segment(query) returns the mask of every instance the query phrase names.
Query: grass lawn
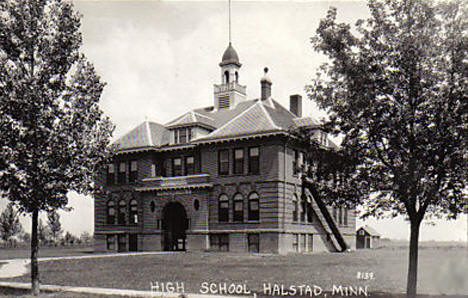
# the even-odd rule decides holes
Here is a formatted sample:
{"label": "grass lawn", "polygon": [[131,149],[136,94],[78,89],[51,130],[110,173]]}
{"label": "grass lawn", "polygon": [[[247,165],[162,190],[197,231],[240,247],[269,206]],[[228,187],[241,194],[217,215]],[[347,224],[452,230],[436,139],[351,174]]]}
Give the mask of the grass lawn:
{"label": "grass lawn", "polygon": [[[59,246],[55,247],[39,247],[39,257],[69,256],[80,255],[85,255],[94,254],[93,247],[80,246],[78,247],[64,247]],[[10,248],[0,247],[0,260],[10,259],[25,258],[30,258],[30,247],[24,247]]]}
{"label": "grass lawn", "polygon": [[[405,293],[408,249],[399,247],[389,247],[375,250],[362,250],[350,253],[318,253],[302,255],[257,255],[218,253],[176,253],[172,254],[131,256],[75,260],[61,260],[40,263],[41,282],[46,284],[150,290],[151,282],[183,282],[185,291],[199,293],[202,282],[228,283],[232,282],[246,284],[248,288],[256,292],[263,293],[263,283],[273,283],[282,284],[286,287],[293,285],[317,285],[325,290],[331,290],[333,285],[354,286],[368,286],[369,293]],[[440,295],[468,295],[468,284],[466,274],[468,270],[468,260],[466,247],[440,247],[428,248],[420,248],[419,261],[419,275],[418,292],[423,294]],[[357,280],[357,272],[372,272],[376,277],[372,280]],[[11,280],[29,282],[29,276],[22,276]]]}

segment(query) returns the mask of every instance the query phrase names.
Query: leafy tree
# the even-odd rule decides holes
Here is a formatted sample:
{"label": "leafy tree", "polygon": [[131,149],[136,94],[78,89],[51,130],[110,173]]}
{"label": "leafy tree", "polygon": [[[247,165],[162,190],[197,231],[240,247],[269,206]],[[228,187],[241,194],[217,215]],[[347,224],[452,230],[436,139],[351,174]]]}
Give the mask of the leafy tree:
{"label": "leafy tree", "polygon": [[[410,220],[410,241],[407,292],[409,296],[415,296],[417,287],[417,274],[419,227],[424,218],[432,216],[456,218],[466,205],[468,118],[467,82],[468,66],[468,16],[466,2],[459,1],[434,3],[430,1],[414,0],[401,1],[391,0],[371,0],[368,4],[371,16],[366,20],[359,20],[353,31],[350,25],[337,22],[337,11],[332,7],[325,18],[321,20],[316,35],[312,40],[315,49],[328,57],[328,61],[321,66],[313,83],[307,87],[309,97],[317,101],[320,107],[328,112],[329,117],[325,128],[330,132],[344,136],[341,146],[337,153],[343,165],[334,168],[328,166],[329,180],[343,188],[354,188],[358,195],[352,200],[366,207],[364,216],[403,215]],[[333,170],[342,171],[346,175],[333,175]]]}
{"label": "leafy tree", "polygon": [[48,213],[48,225],[51,235],[54,244],[56,244],[61,235],[63,231],[60,221],[60,216],[57,212],[53,211]]}
{"label": "leafy tree", "polygon": [[10,202],[0,216],[0,236],[2,240],[6,243],[14,236],[22,232],[22,226],[19,220],[19,216],[18,212],[14,209],[13,204]]}
{"label": "leafy tree", "polygon": [[0,190],[23,211],[32,215],[31,249],[31,271],[32,291],[34,295],[39,295],[39,278],[37,258],[38,250],[38,219],[40,211],[48,212],[66,207],[68,201],[67,192],[73,190],[83,194],[90,193],[97,185],[92,184],[97,165],[105,158],[113,126],[103,114],[98,105],[104,84],[96,73],[93,66],[79,50],[82,40],[80,29],[80,15],[75,12],[72,1],[52,0],[12,0],[0,2],[0,129],[2,133],[0,140]]}
{"label": "leafy tree", "polygon": [[80,244],[80,239],[75,236],[68,231],[65,234],[64,238],[63,236],[63,245],[68,245],[72,246],[78,244]]}
{"label": "leafy tree", "polygon": [[88,245],[92,243],[93,239],[92,235],[89,235],[91,234],[87,231],[85,231],[80,235],[80,239],[81,243]]}
{"label": "leafy tree", "polygon": [[31,241],[31,237],[29,233],[25,232],[21,233],[20,237],[21,241],[25,243],[29,243]]}

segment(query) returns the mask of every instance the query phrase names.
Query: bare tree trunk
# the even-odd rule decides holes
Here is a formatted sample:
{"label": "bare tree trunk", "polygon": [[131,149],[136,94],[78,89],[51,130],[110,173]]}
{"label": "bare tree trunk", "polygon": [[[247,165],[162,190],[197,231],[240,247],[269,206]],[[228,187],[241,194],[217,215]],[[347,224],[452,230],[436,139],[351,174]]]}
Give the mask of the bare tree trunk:
{"label": "bare tree trunk", "polygon": [[39,276],[38,265],[38,252],[39,248],[38,241],[38,218],[39,212],[37,209],[32,212],[32,223],[31,246],[31,283],[32,295],[37,296],[40,294]]}
{"label": "bare tree trunk", "polygon": [[416,220],[411,220],[410,227],[410,235],[409,258],[409,264],[407,282],[407,297],[415,297],[417,290],[417,284],[418,262],[418,247],[419,235],[420,221]]}

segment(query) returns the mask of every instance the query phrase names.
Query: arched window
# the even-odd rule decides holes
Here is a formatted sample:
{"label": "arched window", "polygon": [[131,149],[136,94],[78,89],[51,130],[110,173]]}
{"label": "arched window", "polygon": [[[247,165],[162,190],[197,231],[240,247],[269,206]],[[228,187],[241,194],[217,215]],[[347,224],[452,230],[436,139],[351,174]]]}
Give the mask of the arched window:
{"label": "arched window", "polygon": [[224,72],[225,79],[225,83],[228,84],[229,84],[230,80],[229,82],[229,72],[227,71]]}
{"label": "arched window", "polygon": [[118,212],[118,224],[126,224],[126,204],[125,200],[121,200],[119,201]]}
{"label": "arched window", "polygon": [[242,194],[239,193],[235,195],[233,199],[234,202],[233,207],[233,220],[236,222],[242,222],[243,220],[243,198]]}
{"label": "arched window", "polygon": [[130,223],[133,224],[137,224],[138,222],[138,203],[136,199],[132,199],[130,202],[130,210],[129,215]]}
{"label": "arched window", "polygon": [[115,224],[115,216],[116,212],[115,208],[115,204],[113,200],[111,200],[107,202],[107,224]]}
{"label": "arched window", "polygon": [[292,201],[293,199],[293,213],[292,211],[293,222],[297,222],[298,220],[298,199],[296,194],[294,194]]}
{"label": "arched window", "polygon": [[257,193],[251,193],[249,197],[248,220],[259,220],[259,197]]}
{"label": "arched window", "polygon": [[237,71],[235,73],[235,79],[236,83],[238,83],[239,77],[239,75]]}
{"label": "arched window", "polygon": [[226,194],[222,194],[219,198],[219,205],[218,212],[219,222],[228,222],[229,220],[229,199]]}

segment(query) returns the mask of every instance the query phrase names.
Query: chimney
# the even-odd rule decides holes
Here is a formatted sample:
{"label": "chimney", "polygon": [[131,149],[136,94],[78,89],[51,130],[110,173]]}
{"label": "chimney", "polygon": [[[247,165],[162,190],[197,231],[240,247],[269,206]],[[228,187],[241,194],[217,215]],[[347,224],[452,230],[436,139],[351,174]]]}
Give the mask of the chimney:
{"label": "chimney", "polygon": [[265,100],[271,97],[271,87],[272,83],[270,79],[267,74],[268,73],[268,69],[266,66],[264,69],[264,75],[261,80],[261,100]]}
{"label": "chimney", "polygon": [[297,95],[291,95],[290,98],[290,112],[297,116],[298,117],[302,117],[302,97],[303,96],[295,94]]}

